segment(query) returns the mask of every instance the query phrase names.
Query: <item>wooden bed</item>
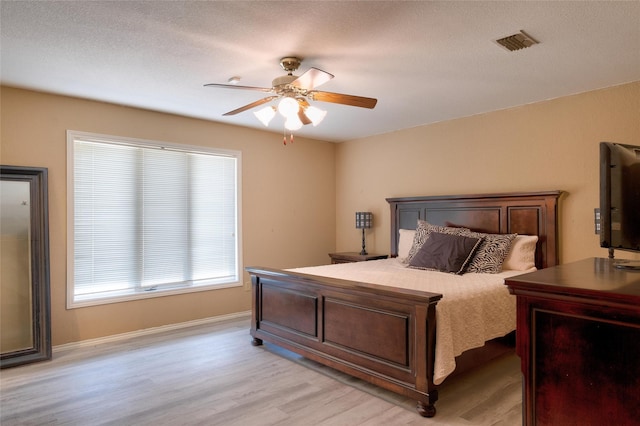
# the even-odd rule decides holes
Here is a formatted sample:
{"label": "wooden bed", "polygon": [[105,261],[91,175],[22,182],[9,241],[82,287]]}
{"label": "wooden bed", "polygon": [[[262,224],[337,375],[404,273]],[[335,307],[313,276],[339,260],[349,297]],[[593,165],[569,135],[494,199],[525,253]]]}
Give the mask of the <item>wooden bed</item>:
{"label": "wooden bed", "polygon": [[[254,345],[270,342],[340,371],[416,400],[418,413],[426,417],[434,416],[438,394],[433,379],[434,358],[436,337],[435,332],[436,305],[441,298],[440,294],[324,277],[262,267],[248,267],[252,282],[252,310],[251,333]],[[418,218],[436,225],[467,227],[477,232],[539,235],[536,251],[536,266],[540,269],[558,264],[557,207],[560,191],[547,192],[391,198],[387,199],[391,210],[391,257],[398,254],[399,229],[415,229]]]}

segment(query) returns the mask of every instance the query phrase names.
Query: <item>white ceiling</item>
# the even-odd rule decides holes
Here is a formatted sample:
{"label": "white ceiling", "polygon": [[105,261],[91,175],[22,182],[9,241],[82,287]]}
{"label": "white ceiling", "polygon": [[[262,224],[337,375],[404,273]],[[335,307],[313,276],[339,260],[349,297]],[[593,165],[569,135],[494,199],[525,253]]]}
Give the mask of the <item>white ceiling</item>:
{"label": "white ceiling", "polygon": [[[270,87],[272,79],[285,73],[279,66],[280,57],[296,55],[304,59],[297,76],[312,66],[336,75],[319,90],[378,98],[375,110],[319,102],[313,103],[329,112],[319,127],[306,126],[295,134],[317,139],[339,142],[525,104],[640,80],[640,1],[505,1],[446,2],[362,1],[252,1],[1,1],[1,84],[104,101],[260,129],[265,129],[250,111],[224,118],[221,114],[265,97],[263,92],[205,88],[204,83],[226,83],[231,76],[241,76],[240,85]],[[530,48],[510,53],[493,41],[523,30],[541,43]],[[270,128],[282,135],[282,121],[273,120]]]}

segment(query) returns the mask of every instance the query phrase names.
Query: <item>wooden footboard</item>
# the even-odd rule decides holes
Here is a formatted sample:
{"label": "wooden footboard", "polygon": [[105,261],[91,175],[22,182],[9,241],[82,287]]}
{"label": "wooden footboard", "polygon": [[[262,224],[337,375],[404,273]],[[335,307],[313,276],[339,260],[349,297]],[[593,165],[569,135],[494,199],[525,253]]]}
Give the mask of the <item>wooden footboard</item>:
{"label": "wooden footboard", "polygon": [[435,403],[438,397],[432,378],[435,348],[435,305],[442,295],[432,293],[406,290],[390,289],[380,286],[343,280],[314,277],[310,275],[258,267],[247,268],[252,280],[252,312],[251,333],[254,345],[270,342],[340,371],[416,400],[418,412],[427,418],[435,415]]}

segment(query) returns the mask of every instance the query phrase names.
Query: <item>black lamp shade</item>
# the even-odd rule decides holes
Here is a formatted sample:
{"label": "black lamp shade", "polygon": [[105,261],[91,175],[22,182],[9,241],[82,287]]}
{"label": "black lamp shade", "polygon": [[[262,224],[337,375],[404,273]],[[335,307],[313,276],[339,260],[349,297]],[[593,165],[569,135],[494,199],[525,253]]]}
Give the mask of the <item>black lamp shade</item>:
{"label": "black lamp shade", "polygon": [[356,212],[356,228],[359,229],[367,229],[372,227],[372,220],[373,216],[371,212]]}

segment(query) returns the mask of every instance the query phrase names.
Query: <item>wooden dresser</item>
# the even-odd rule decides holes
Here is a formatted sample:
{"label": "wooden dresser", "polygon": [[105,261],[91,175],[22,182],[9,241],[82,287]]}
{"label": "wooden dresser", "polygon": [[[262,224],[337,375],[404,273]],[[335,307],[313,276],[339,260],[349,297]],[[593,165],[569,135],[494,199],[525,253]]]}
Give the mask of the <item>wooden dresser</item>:
{"label": "wooden dresser", "polygon": [[507,279],[506,283],[511,293],[517,295],[517,352],[520,357],[524,381],[523,410],[523,425],[599,425],[640,425],[640,272],[615,269],[612,259],[592,258],[541,270]]}

